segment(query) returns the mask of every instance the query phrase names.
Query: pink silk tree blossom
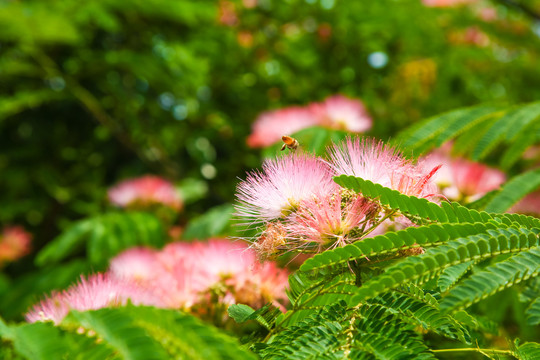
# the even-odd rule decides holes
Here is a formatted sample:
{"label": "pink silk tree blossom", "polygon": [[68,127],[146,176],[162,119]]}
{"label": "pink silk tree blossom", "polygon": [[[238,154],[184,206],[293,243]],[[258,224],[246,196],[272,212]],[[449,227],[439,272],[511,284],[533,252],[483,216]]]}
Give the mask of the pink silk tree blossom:
{"label": "pink silk tree blossom", "polygon": [[255,224],[280,218],[295,210],[301,201],[313,197],[323,196],[332,192],[338,186],[333,182],[331,168],[320,159],[307,153],[292,153],[286,156],[272,160],[266,160],[263,164],[263,170],[249,173],[246,180],[240,182],[237,188],[237,196],[239,203],[236,207],[236,215]]}
{"label": "pink silk tree blossom", "polygon": [[30,252],[32,237],[33,236],[20,226],[10,226],[4,228],[0,236],[0,266],[5,262],[11,262],[20,258]]}
{"label": "pink silk tree blossom", "polygon": [[300,130],[317,125],[317,118],[308,108],[296,106],[291,107],[262,113],[255,121],[252,128],[252,132],[247,141],[248,146],[253,148],[269,146],[281,140],[283,135],[290,135]]}
{"label": "pink silk tree blossom", "polygon": [[372,120],[363,104],[360,100],[348,98],[342,95],[335,95],[325,99],[323,102],[310,104],[310,109],[317,119],[319,125],[334,129],[343,130],[358,133],[368,131],[372,126]]}
{"label": "pink silk tree blossom", "polygon": [[441,169],[433,176],[433,180],[441,189],[442,194],[448,199],[467,202],[476,200],[490,191],[498,189],[506,180],[506,175],[501,171],[483,164],[471,161],[463,158],[450,156],[451,142],[447,144],[425,156],[423,161],[430,166],[437,164],[442,164]]}
{"label": "pink silk tree blossom", "polygon": [[291,135],[303,129],[316,126],[359,133],[369,130],[372,126],[372,120],[361,100],[346,97],[342,95],[333,95],[320,102],[311,103],[305,106],[293,106],[281,109],[265,112],[258,116],[252,127],[252,132],[247,140],[248,146],[255,148],[268,146],[280,141],[283,135]]}
{"label": "pink silk tree blossom", "polygon": [[362,139],[358,137],[352,138],[348,137],[344,142],[332,146],[329,150],[329,163],[337,175],[350,175],[364,179],[401,192],[406,195],[421,197],[430,197],[436,195],[437,188],[431,179],[438,170],[437,165],[427,171],[423,164],[416,164],[404,157],[395,149],[371,138]]}
{"label": "pink silk tree blossom", "polygon": [[66,290],[61,292],[53,292],[50,297],[46,298],[34,306],[26,315],[26,320],[30,322],[43,321],[53,321],[56,325],[65,317],[70,310],[86,311],[87,310],[94,310],[106,307],[112,307],[125,305],[129,300],[135,304],[142,304],[155,305],[155,300],[151,294],[144,291],[134,284],[126,281],[120,281],[106,274],[102,274],[98,273],[87,278],[81,277],[80,281]]}
{"label": "pink silk tree blossom", "polygon": [[58,325],[70,310],[84,311],[108,307],[123,306],[129,301],[136,305],[144,305],[184,310],[198,315],[213,314],[220,306],[241,303],[256,307],[260,307],[269,302],[283,309],[287,299],[285,290],[288,284],[288,272],[277,267],[275,263],[269,262],[263,264],[258,261],[254,250],[246,244],[222,239],[213,239],[206,242],[180,243],[171,243],[160,251],[143,248],[129,249],[115,257],[111,262],[110,270],[104,274],[99,273],[86,278],[82,277],[78,283],[61,292],[54,292],[31,308],[26,315],[27,322],[52,321]]}
{"label": "pink silk tree blossom", "polygon": [[432,7],[452,7],[461,5],[468,4],[475,2],[477,0],[422,0],[422,2],[425,6]]}
{"label": "pink silk tree blossom", "polygon": [[182,201],[178,193],[172,183],[162,178],[151,175],[147,175],[142,177],[126,180],[109,189],[108,196],[111,203],[120,207],[144,207],[156,204],[164,205],[177,211],[181,209],[182,205]]}
{"label": "pink silk tree blossom", "polygon": [[[342,197],[338,191],[336,193],[326,197],[318,199],[310,199],[303,202],[296,213],[290,217],[287,226],[287,230],[293,243],[298,243],[298,248],[315,248],[319,252],[326,248],[330,248],[339,246],[343,246],[356,240],[362,232],[361,228],[369,228],[371,219],[376,205],[363,197],[358,195],[346,202],[342,201]],[[360,230],[353,233],[354,229]]]}

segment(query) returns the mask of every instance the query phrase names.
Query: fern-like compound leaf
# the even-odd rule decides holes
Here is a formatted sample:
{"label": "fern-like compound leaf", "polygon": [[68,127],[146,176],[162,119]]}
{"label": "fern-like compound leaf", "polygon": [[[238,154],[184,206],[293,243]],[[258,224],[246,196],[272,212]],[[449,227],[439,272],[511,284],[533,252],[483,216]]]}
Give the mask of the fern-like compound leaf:
{"label": "fern-like compound leaf", "polygon": [[493,218],[488,213],[466,208],[456,203],[450,204],[444,201],[441,206],[422,198],[417,198],[413,196],[408,196],[397,191],[358,177],[342,175],[334,178],[334,181],[341,186],[355,191],[368,198],[375,199],[383,205],[399,211],[406,216],[413,218],[417,217],[428,222],[454,223],[487,221]]}
{"label": "fern-like compound leaf", "polygon": [[387,268],[384,273],[371,279],[360,287],[353,298],[353,303],[358,303],[405,283],[413,281],[420,283],[426,282],[442,272],[447,267],[474,260],[486,259],[504,253],[515,253],[532,248],[538,245],[538,238],[537,233],[528,229],[488,229],[487,234],[472,235],[447,242],[443,245],[429,249],[424,254],[417,256],[412,256]]}
{"label": "fern-like compound leaf", "polygon": [[523,251],[505,260],[487,267],[483,270],[472,275],[452,289],[449,293],[441,302],[441,309],[448,310],[466,307],[482,299],[508,287],[537,275],[540,271],[540,247],[534,247],[527,251]]}
{"label": "fern-like compound leaf", "polygon": [[535,169],[516,176],[504,184],[501,191],[497,195],[492,198],[490,202],[486,205],[485,210],[489,212],[503,212],[507,210],[527,194],[533,191],[540,186],[540,169]]}
{"label": "fern-like compound leaf", "polygon": [[[300,268],[301,271],[316,271],[329,267],[344,266],[348,261],[355,260],[365,260],[370,257],[375,256],[395,253],[399,251],[420,247],[427,248],[443,244],[456,238],[485,233],[489,229],[506,228],[509,226],[505,223],[489,222],[488,223],[440,224],[435,224],[419,227],[412,227],[396,232],[392,232],[359,241],[341,248],[337,248],[333,250],[328,250],[306,261]],[[513,224],[509,219],[508,224]]]}

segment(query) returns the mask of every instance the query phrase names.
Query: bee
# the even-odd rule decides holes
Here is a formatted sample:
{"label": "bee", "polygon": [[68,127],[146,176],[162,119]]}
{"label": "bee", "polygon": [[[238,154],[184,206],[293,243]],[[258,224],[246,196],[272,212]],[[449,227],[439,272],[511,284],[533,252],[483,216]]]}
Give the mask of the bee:
{"label": "bee", "polygon": [[291,150],[295,150],[298,148],[299,144],[299,143],[296,139],[286,135],[284,135],[283,137],[282,135],[283,146],[281,147],[281,151],[285,150],[285,148],[287,148]]}

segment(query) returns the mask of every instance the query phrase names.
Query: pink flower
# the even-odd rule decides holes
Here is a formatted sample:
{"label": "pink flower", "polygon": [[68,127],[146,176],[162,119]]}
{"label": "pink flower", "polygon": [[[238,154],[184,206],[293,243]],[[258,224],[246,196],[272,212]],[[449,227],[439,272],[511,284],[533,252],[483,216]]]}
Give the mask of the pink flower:
{"label": "pink flower", "polygon": [[318,125],[318,121],[316,117],[308,108],[302,107],[295,106],[281,109],[262,113],[257,118],[252,127],[252,132],[247,141],[248,146],[253,148],[269,146],[281,140],[282,135],[290,135],[300,130],[310,127]]}
{"label": "pink flower", "polygon": [[271,145],[279,141],[283,135],[290,135],[303,129],[315,126],[322,126],[330,128],[350,131],[355,132],[363,132],[369,130],[372,125],[372,120],[361,101],[353,99],[340,95],[334,95],[319,103],[313,103],[304,107],[294,106],[282,109],[262,113],[254,122],[251,135],[247,139],[248,146],[253,147],[263,147]]}
{"label": "pink flower", "polygon": [[288,273],[272,263],[261,264],[257,261],[255,252],[244,243],[235,243],[221,239],[214,239],[204,243],[176,243],[170,244],[160,251],[142,248],[130,249],[113,258],[109,273],[92,275],[86,279],[82,276],[79,283],[60,293],[56,292],[33,307],[26,315],[26,319],[30,322],[51,320],[58,324],[72,308],[81,311],[125,305],[129,301],[137,305],[145,305],[193,311],[197,314],[212,314],[222,308],[223,304],[242,303],[255,307],[260,307],[270,301],[281,307],[287,299],[285,289],[288,283]]}
{"label": "pink flower", "polygon": [[145,292],[134,284],[113,278],[108,275],[98,274],[89,276],[87,279],[81,276],[80,282],[72,286],[67,290],[60,293],[54,293],[33,307],[26,315],[26,319],[30,322],[51,320],[57,324],[65,317],[70,310],[86,311],[87,310],[94,310],[106,307],[112,307],[125,305],[129,299],[135,304],[153,304],[154,300],[151,294]]}
{"label": "pink flower", "polygon": [[19,226],[4,227],[0,239],[0,265],[4,262],[10,262],[16,260],[30,252],[30,250],[32,235]]}
{"label": "pink flower", "polygon": [[454,181],[455,185],[462,195],[469,197],[479,197],[490,191],[497,189],[505,182],[506,178],[505,174],[497,169],[491,168],[483,164],[473,162],[466,159],[455,159],[452,163],[452,170],[454,177]]}
{"label": "pink flower", "polygon": [[265,228],[257,239],[257,241],[253,243],[253,247],[257,253],[258,256],[261,261],[272,258],[279,254],[283,250],[287,250],[287,242],[289,236],[285,226],[281,222],[277,221],[275,222],[268,222],[265,226]]}
{"label": "pink flower", "polygon": [[255,252],[244,243],[236,242],[231,242],[227,240],[214,239],[206,243],[195,243],[193,258],[201,261],[200,272],[200,278],[206,279],[209,289],[224,284],[228,288],[231,295],[228,299],[257,308],[268,302],[272,302],[276,305],[280,302],[285,302],[287,298],[285,291],[288,283],[288,274],[286,270],[280,269],[272,262],[262,264],[258,262]]}
{"label": "pink flower", "polygon": [[80,282],[72,286],[67,290],[63,294],[65,301],[70,309],[74,309],[79,311],[92,310],[108,307],[121,306],[126,304],[129,298],[134,304],[147,304],[152,302],[150,294],[145,292],[133,283],[118,280],[107,274],[98,273],[87,278],[81,277]]}
{"label": "pink flower", "polygon": [[451,144],[448,144],[434,151],[425,157],[424,161],[427,165],[432,166],[436,164],[442,164],[441,169],[434,175],[433,180],[442,190],[442,194],[449,199],[461,201],[461,200],[472,201],[479,198],[489,191],[495,190],[506,181],[506,177],[504,173],[497,169],[489,167],[483,164],[474,162],[463,158],[453,158],[450,156]]}
{"label": "pink flower", "polygon": [[342,197],[338,191],[336,193],[323,198],[306,200],[302,202],[297,212],[290,217],[286,227],[293,241],[298,243],[299,248],[315,249],[318,252],[331,247],[343,246],[360,238],[364,229],[369,229],[372,218],[376,206],[360,195],[356,195],[347,201],[342,201]]}
{"label": "pink flower", "polygon": [[372,120],[361,101],[353,99],[340,95],[335,95],[325,99],[323,102],[310,105],[311,110],[317,118],[320,125],[336,129],[345,130],[358,133],[368,131],[372,125]]}
{"label": "pink flower", "polygon": [[[111,261],[110,276],[136,284],[147,292],[152,294],[160,301],[154,301],[153,305],[162,307],[189,310],[194,307],[201,310],[212,307],[210,295],[219,296],[219,301],[230,303],[237,303],[239,298],[253,300],[247,305],[256,306],[272,301],[284,302],[286,298],[285,291],[288,275],[286,271],[273,267],[274,271],[268,270],[268,265],[260,265],[253,250],[243,243],[219,239],[213,239],[206,242],[182,243],[170,243],[161,251],[139,248],[127,250]],[[275,279],[284,280],[278,284]]]}
{"label": "pink flower", "polygon": [[121,253],[111,260],[109,268],[109,272],[116,278],[123,279],[127,279],[131,281],[143,283],[152,280],[153,276],[158,268],[162,266],[158,259],[156,251],[152,249],[143,247],[134,247]]}
{"label": "pink flower", "polygon": [[[187,275],[190,271],[185,262],[185,256],[188,255],[189,244],[173,243],[164,248],[161,252],[156,251],[152,249],[140,247],[129,249],[118,255],[111,260],[109,271],[112,277],[132,283],[136,283],[140,288],[155,295],[156,300],[153,305],[160,307],[181,309],[190,307],[197,299],[196,293],[190,283]],[[181,247],[184,251],[179,251],[175,245],[186,245]]]}
{"label": "pink flower", "polygon": [[495,8],[491,7],[483,7],[478,10],[479,16],[482,20],[487,22],[491,22],[497,19],[498,18],[497,11]]}
{"label": "pink flower", "polygon": [[422,2],[425,6],[432,7],[451,7],[465,4],[474,2],[476,0],[422,0]]}
{"label": "pink flower", "polygon": [[425,172],[423,164],[416,165],[404,157],[395,149],[373,139],[367,138],[362,139],[357,138],[347,138],[345,142],[335,144],[329,149],[330,157],[329,163],[337,175],[350,175],[364,179],[401,192],[409,196],[428,197],[435,195],[437,190],[431,179],[439,167],[435,167]]}
{"label": "pink flower", "polygon": [[256,257],[253,251],[249,250],[247,246],[243,243],[237,242],[234,243],[227,240],[216,240],[211,240],[206,243],[198,242],[192,244],[189,258],[191,262],[204,260],[204,265],[200,266],[200,274],[197,274],[208,283],[206,287],[210,287],[224,279],[233,278],[243,273],[256,263]]}
{"label": "pink flower", "polygon": [[536,215],[540,214],[540,192],[536,191],[527,195],[517,203],[508,210],[508,212],[513,213],[519,213]]}
{"label": "pink flower", "polygon": [[66,302],[62,293],[54,292],[48,297],[47,297],[32,307],[32,309],[25,315],[25,319],[29,322],[32,323],[40,321],[53,321],[55,325],[59,324],[62,320],[69,312],[69,308]]}
{"label": "pink flower", "polygon": [[301,201],[313,197],[321,196],[332,192],[338,186],[333,182],[331,170],[328,165],[318,158],[306,153],[292,153],[284,157],[273,160],[266,160],[263,164],[263,171],[249,173],[245,181],[240,182],[237,188],[237,197],[240,203],[236,208],[237,215],[243,218],[251,220],[256,223],[281,218],[297,208]]}
{"label": "pink flower", "polygon": [[235,4],[233,2],[220,0],[218,3],[218,22],[223,25],[228,26],[235,26],[238,22],[238,16],[235,8]]}
{"label": "pink flower", "polygon": [[247,304],[256,309],[261,307],[267,303],[270,302],[284,311],[283,304],[287,302],[286,290],[288,283],[288,272],[277,267],[276,263],[270,262],[261,263],[255,262],[249,272],[244,272],[238,275],[233,281],[235,302],[241,304]]}
{"label": "pink flower", "polygon": [[174,188],[173,184],[159,177],[150,175],[147,175],[142,177],[126,180],[109,189],[108,196],[111,203],[121,207],[145,207],[157,204],[161,204],[169,207],[175,210],[180,210],[182,206],[181,198]]}

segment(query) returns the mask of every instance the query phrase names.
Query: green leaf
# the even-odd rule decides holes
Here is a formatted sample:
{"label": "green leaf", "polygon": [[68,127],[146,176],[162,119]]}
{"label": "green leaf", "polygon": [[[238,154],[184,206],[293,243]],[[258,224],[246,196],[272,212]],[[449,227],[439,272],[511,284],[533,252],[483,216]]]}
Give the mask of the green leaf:
{"label": "green leaf", "polygon": [[269,330],[273,325],[277,316],[283,314],[280,310],[271,304],[267,304],[260,309],[256,310],[246,305],[242,304],[232,304],[228,309],[228,315],[232,318],[238,323],[242,323],[251,320],[255,320],[263,326]]}
{"label": "green leaf", "polygon": [[111,212],[77,222],[48,244],[42,249],[36,258],[36,264],[40,266],[55,264],[71,256],[76,255],[79,249],[85,246],[91,264],[98,268],[102,268],[107,265],[109,259],[125,249],[139,245],[146,245],[160,248],[165,243],[165,232],[160,220],[151,214],[140,212]]}
{"label": "green leaf", "polygon": [[452,266],[442,271],[437,282],[437,284],[441,291],[444,292],[450,288],[468,271],[469,271],[472,266],[475,262],[473,261],[469,261],[464,263]]}
{"label": "green leaf", "polygon": [[392,232],[355,242],[344,247],[326,251],[311,258],[305,261],[300,268],[301,271],[313,271],[328,267],[343,266],[348,262],[354,260],[364,260],[373,256],[389,254],[408,249],[422,247],[426,248],[436,246],[444,243],[450,240],[471,235],[485,233],[488,229],[505,228],[509,226],[502,223],[477,223],[471,224],[465,223],[463,224],[435,224],[419,227],[412,227],[396,232]]}
{"label": "green leaf", "polygon": [[44,266],[48,264],[53,264],[57,263],[68,256],[74,253],[83,247],[87,236],[92,231],[93,225],[92,221],[89,219],[87,220],[83,220],[76,223],[44,247],[37,255],[35,261],[36,265],[40,266]]}
{"label": "green leaf", "polygon": [[461,325],[458,321],[451,316],[440,311],[438,301],[430,294],[411,284],[408,289],[404,288],[378,296],[371,301],[386,309],[391,313],[398,313],[401,320],[422,328],[453,339],[458,339],[463,342],[468,344],[472,341],[466,328]]}
{"label": "green leaf", "polygon": [[378,359],[435,359],[420,335],[415,332],[413,326],[402,321],[400,317],[394,314],[389,313],[384,307],[377,305],[362,305],[356,314],[361,318],[354,324],[357,330],[353,338],[355,343],[352,347],[351,358],[356,358],[362,354],[372,354]]}
{"label": "green leaf", "polygon": [[207,195],[208,191],[208,184],[204,181],[193,178],[188,178],[181,181],[179,185],[179,190],[181,194],[182,201],[184,205],[192,203],[203,198]]}
{"label": "green leaf", "polygon": [[215,236],[222,235],[225,231],[231,220],[234,209],[231,204],[224,204],[213,208],[204,214],[190,221],[181,237],[190,240],[195,239],[203,240]]}
{"label": "green leaf", "polygon": [[422,255],[409,257],[385,269],[384,273],[369,280],[358,289],[353,299],[354,304],[376,296],[381,293],[405,283],[412,281],[423,283],[433,278],[442,272],[445,268],[473,260],[486,259],[504,253],[520,252],[538,245],[538,238],[537,233],[527,229],[510,228],[487,230],[488,234],[473,235],[446,242],[444,245],[429,249]]}
{"label": "green leaf", "polygon": [[540,139],[540,122],[533,122],[533,124],[516,135],[516,138],[511,140],[510,145],[503,155],[500,160],[500,166],[505,169],[510,169],[522,156],[527,149],[532,145],[537,143]]}
{"label": "green leaf", "polygon": [[366,197],[376,199],[382,204],[399,211],[403,214],[412,217],[418,217],[425,220],[433,222],[465,222],[488,221],[493,217],[486,213],[466,208],[456,203],[449,204],[445,202],[440,206],[425,199],[405,195],[395,190],[390,189],[383,186],[364,179],[352,176],[342,175],[334,178],[334,181],[339,185],[363,194]]}
{"label": "green leaf", "polygon": [[[70,333],[59,328],[50,323],[41,323],[13,325],[8,326],[0,318],[0,337],[12,347],[15,353],[29,360],[70,359],[89,360],[112,359],[114,355],[113,349],[109,348],[106,344],[101,344],[97,343],[95,338],[85,336],[74,332]],[[2,346],[6,347],[8,346],[5,342]]]}
{"label": "green leaf", "polygon": [[514,349],[512,352],[515,357],[520,360],[535,360],[540,359],[540,344],[533,342],[527,342],[521,345],[518,344],[516,339],[516,344]]}
{"label": "green leaf", "polygon": [[536,169],[524,173],[514,177],[504,184],[501,191],[495,195],[487,205],[486,204],[485,210],[489,212],[504,212],[526,195],[536,189],[540,186],[540,170]]}
{"label": "green leaf", "polygon": [[491,126],[484,135],[482,139],[480,139],[472,153],[472,158],[477,161],[487,156],[499,144],[506,138],[510,138],[515,135],[517,128],[518,132],[522,127],[518,124],[527,124],[536,118],[540,115],[540,103],[534,103],[524,106],[519,106],[514,109],[509,111],[495,122]]}
{"label": "green leaf", "polygon": [[229,307],[227,311],[229,316],[234,319],[237,323],[242,323],[249,320],[253,320],[254,319],[253,315],[255,314],[255,310],[249,306],[248,305],[240,304],[234,304],[230,306]]}
{"label": "green leaf", "polygon": [[529,306],[526,311],[527,320],[527,324],[532,325],[536,325],[540,324],[540,297],[534,300]]}
{"label": "green leaf", "polygon": [[540,271],[540,247],[535,247],[515,255],[505,260],[487,267],[483,270],[475,273],[453,288],[441,302],[441,309],[453,309],[466,307],[484,298],[504,289],[538,274]]}
{"label": "green leaf", "polygon": [[120,354],[123,359],[169,359],[173,358],[190,359],[256,359],[253,355],[241,347],[237,340],[221,332],[212,326],[204,324],[198,319],[175,310],[158,309],[150,307],[136,307],[131,305],[126,307],[113,308],[84,312],[73,311],[63,321],[60,326],[64,329],[71,331],[82,331],[93,334],[110,347]]}
{"label": "green leaf", "polygon": [[500,107],[487,105],[455,110],[441,115],[430,118],[406,130],[399,135],[394,142],[405,148],[419,152],[427,151],[430,148],[450,140],[456,135],[470,127],[475,125],[475,123],[484,117],[500,109]]}
{"label": "green leaf", "polygon": [[[18,91],[14,96],[4,97],[0,97],[0,120],[14,115],[20,112],[37,107],[45,103],[61,99],[65,96],[49,89],[45,90],[31,91]],[[1,25],[1,16],[0,14],[0,27]]]}

